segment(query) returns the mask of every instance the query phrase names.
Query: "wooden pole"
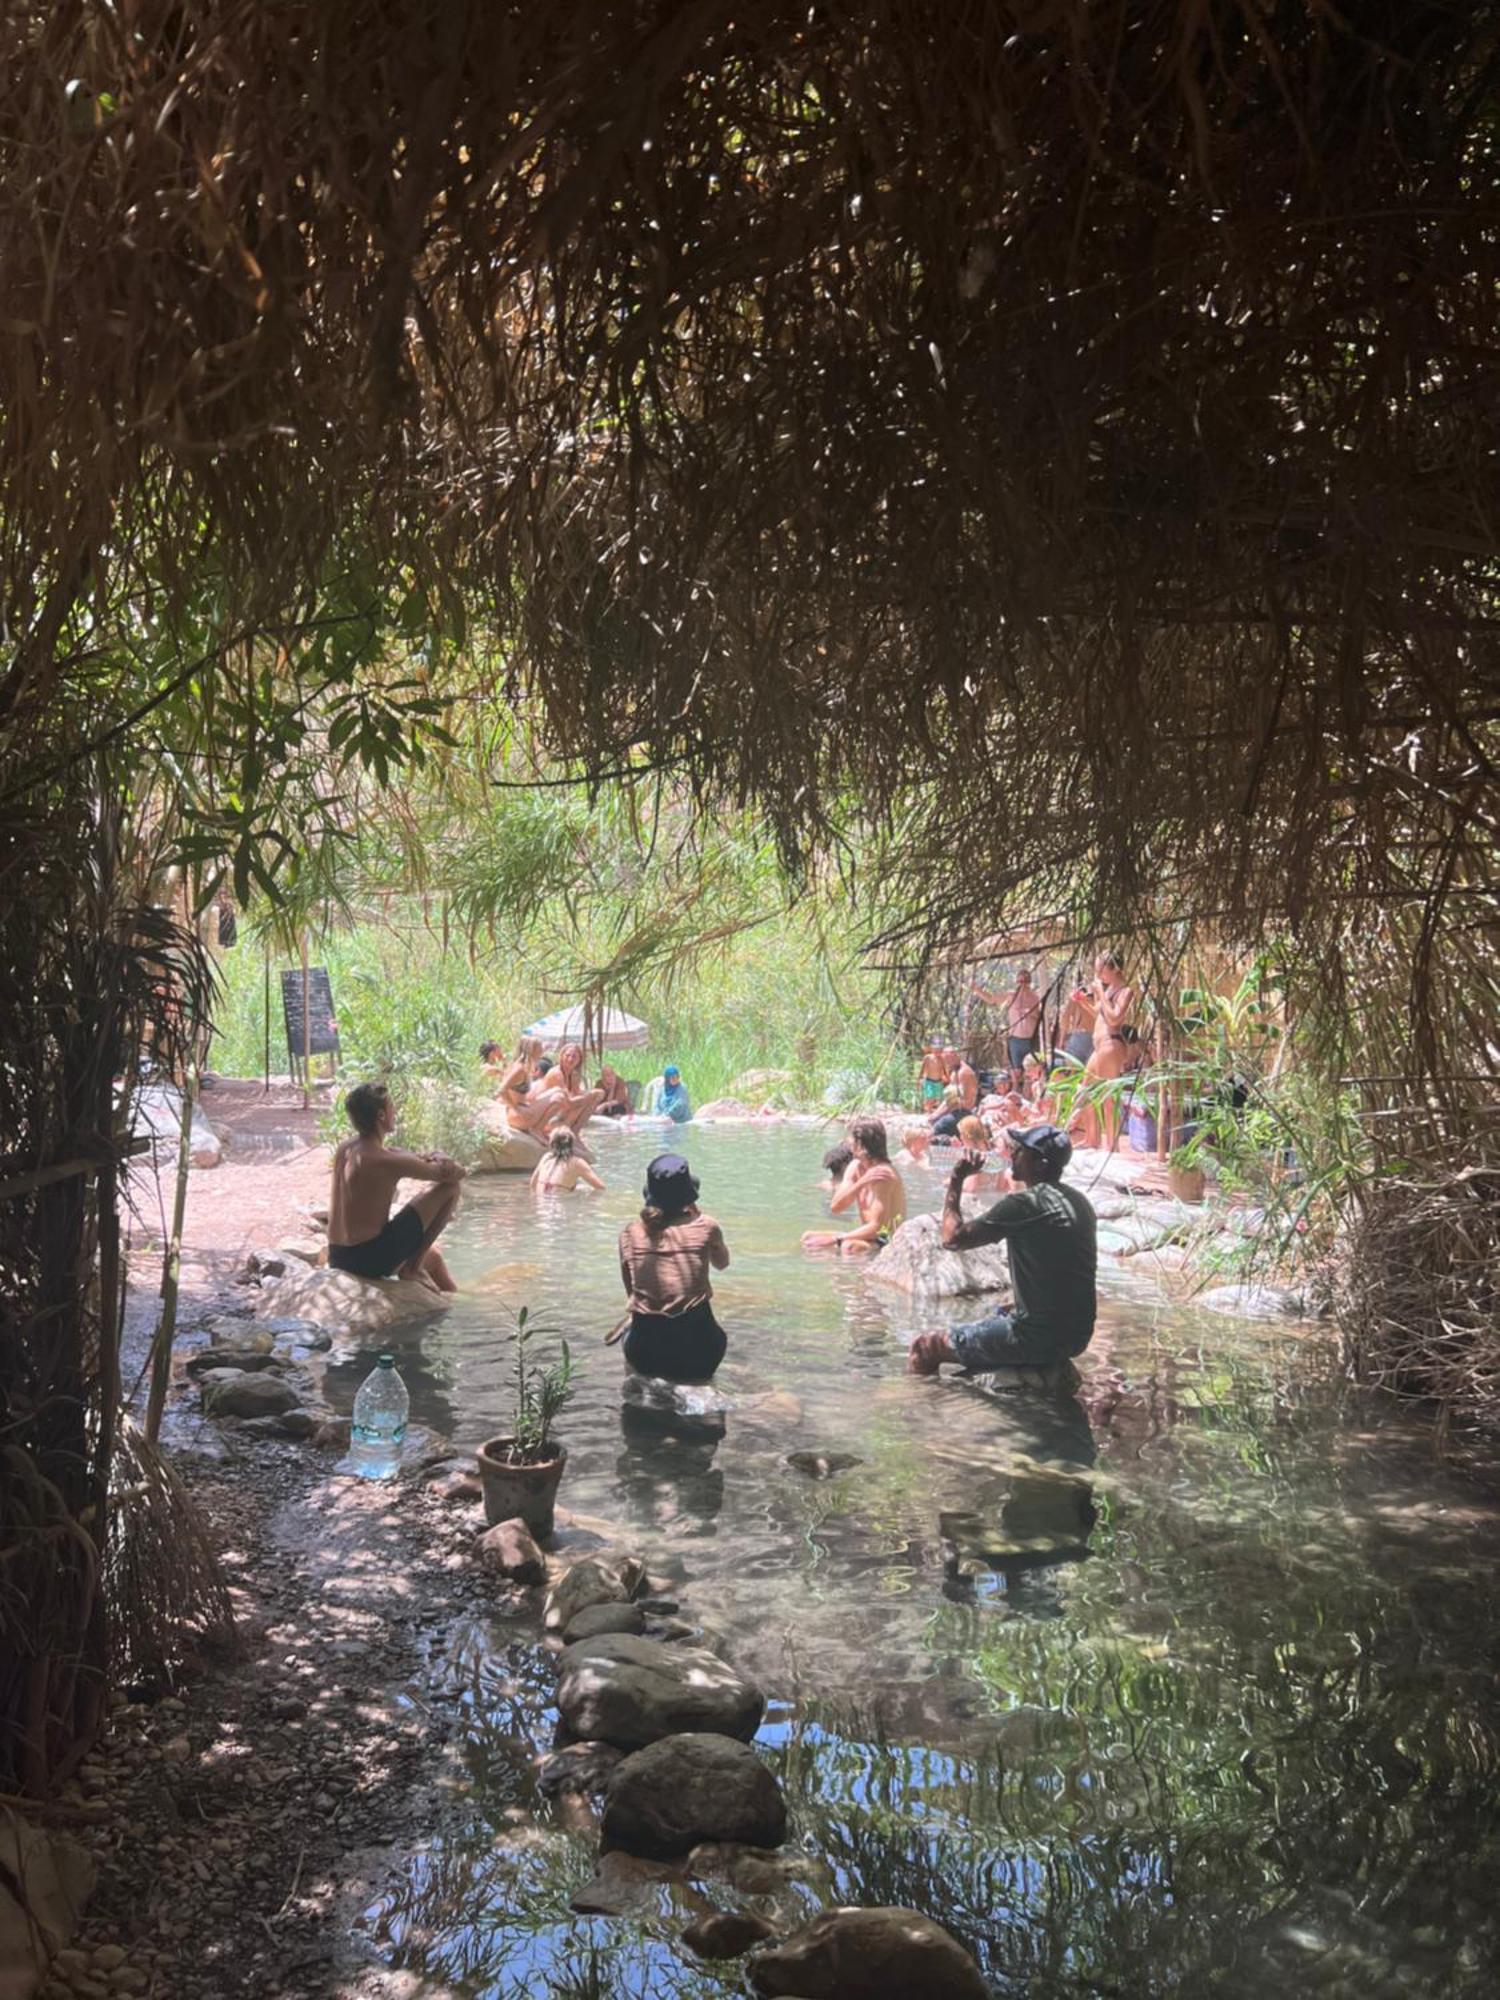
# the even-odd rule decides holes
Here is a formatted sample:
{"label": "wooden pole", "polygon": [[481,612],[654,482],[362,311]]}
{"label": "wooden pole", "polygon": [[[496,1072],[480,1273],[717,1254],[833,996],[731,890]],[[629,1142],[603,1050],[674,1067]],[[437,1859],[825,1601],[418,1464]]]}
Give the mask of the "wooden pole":
{"label": "wooden pole", "polygon": [[303,1096],[302,1103],[304,1111],[310,1107],[310,1072],[311,1036],[309,946],[307,935],[304,929],[301,940],[303,1022],[302,1076]]}
{"label": "wooden pole", "polygon": [[1164,1030],[1159,1028],[1157,1040],[1157,1060],[1161,1070],[1158,1089],[1158,1131],[1156,1152],[1158,1163],[1165,1163],[1168,1156],[1169,1133],[1170,1094],[1165,1072],[1165,1053],[1166,1039]]}
{"label": "wooden pole", "polygon": [[264,948],[264,1072],[263,1094],[269,1094],[271,1066],[272,1012],[271,946],[268,935]]}
{"label": "wooden pole", "polygon": [[176,1322],[180,1277],[180,1252],[191,1158],[191,1132],[197,1097],[198,1071],[196,1056],[190,1062],[184,1088],[171,1232],[164,1256],[159,1319],[153,1339],[150,1386],[145,1424],[145,1435],[152,1444],[157,1441],[170,1378],[171,1358]]}

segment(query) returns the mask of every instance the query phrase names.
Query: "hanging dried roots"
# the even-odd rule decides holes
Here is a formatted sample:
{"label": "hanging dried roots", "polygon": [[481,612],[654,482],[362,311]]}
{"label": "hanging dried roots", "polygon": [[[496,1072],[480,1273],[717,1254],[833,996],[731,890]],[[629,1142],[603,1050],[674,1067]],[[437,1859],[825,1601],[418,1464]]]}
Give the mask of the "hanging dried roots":
{"label": "hanging dried roots", "polygon": [[224,1648],[234,1643],[234,1619],[223,1575],[195,1502],[161,1450],[128,1421],[122,1424],[113,1460],[114,1481],[105,1579],[110,1615],[110,1658],[113,1679],[159,1679],[206,1648]]}
{"label": "hanging dried roots", "polygon": [[1394,1392],[1437,1401],[1446,1420],[1495,1422],[1500,1406],[1500,1171],[1477,1167],[1436,1181],[1385,1179],[1367,1192],[1350,1236],[1335,1306],[1350,1368],[1359,1380]]}

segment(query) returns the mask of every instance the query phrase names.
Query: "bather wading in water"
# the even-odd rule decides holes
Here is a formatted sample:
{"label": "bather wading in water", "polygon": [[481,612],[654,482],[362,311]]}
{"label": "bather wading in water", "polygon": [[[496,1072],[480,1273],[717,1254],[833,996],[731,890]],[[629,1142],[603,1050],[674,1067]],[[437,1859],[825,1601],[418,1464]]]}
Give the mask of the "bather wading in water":
{"label": "bather wading in water", "polygon": [[644,1206],[638,1218],[622,1229],[619,1240],[620,1269],[628,1300],[630,1323],[624,1342],[625,1362],[638,1373],[677,1382],[700,1383],[710,1380],[724,1358],[728,1340],[713,1314],[710,1270],[726,1270],[731,1259],[719,1224],[696,1206],[699,1186],[683,1156],[667,1153],[658,1156],[648,1165]]}
{"label": "bather wading in water", "polygon": [[854,1170],[846,1174],[831,1196],[830,1211],[836,1215],[855,1205],[861,1219],[856,1227],[846,1232],[808,1231],[802,1238],[803,1249],[833,1249],[846,1254],[870,1253],[884,1247],[905,1216],[905,1186],[889,1159],[885,1125],[878,1119],[864,1118],[853,1121],[848,1134],[854,1158]]}
{"label": "bather wading in water", "polygon": [[605,1184],[589,1163],[578,1156],[576,1135],[570,1129],[560,1128],[552,1133],[546,1152],[533,1170],[530,1185],[534,1192],[568,1192],[578,1188],[602,1192]]}

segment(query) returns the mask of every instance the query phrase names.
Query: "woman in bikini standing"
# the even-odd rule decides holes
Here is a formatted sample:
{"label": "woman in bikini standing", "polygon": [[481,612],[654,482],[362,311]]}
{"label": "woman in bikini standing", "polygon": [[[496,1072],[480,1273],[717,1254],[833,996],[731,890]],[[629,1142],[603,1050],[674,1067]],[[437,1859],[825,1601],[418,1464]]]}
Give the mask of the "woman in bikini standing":
{"label": "woman in bikini standing", "polygon": [[[1092,1024],[1093,1048],[1085,1069],[1085,1078],[1109,1085],[1138,1065],[1138,1033],[1128,1020],[1135,1001],[1134,988],[1125,983],[1119,959],[1106,951],[1095,958],[1095,978],[1088,988],[1078,987],[1072,997]],[[1118,1093],[1110,1089],[1097,1093],[1102,1103],[1102,1143],[1112,1153],[1118,1142],[1120,1122]],[[1101,1118],[1093,1100],[1095,1094],[1086,1089],[1079,1100],[1083,1145],[1096,1148],[1101,1142]]]}

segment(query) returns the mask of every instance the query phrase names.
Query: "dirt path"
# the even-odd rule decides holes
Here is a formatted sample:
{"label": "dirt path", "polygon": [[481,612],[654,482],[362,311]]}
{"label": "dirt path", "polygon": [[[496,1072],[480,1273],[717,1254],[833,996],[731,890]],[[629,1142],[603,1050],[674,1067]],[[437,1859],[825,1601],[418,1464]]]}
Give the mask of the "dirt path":
{"label": "dirt path", "polygon": [[[192,1173],[189,1185],[180,1338],[166,1439],[232,1586],[240,1643],[230,1658],[200,1662],[171,1685],[135,1686],[118,1694],[106,1736],[60,1800],[55,1822],[91,1848],[99,1873],[83,1931],[42,1989],[45,2000],[109,2000],[114,1994],[197,2000],[242,1994],[281,2000],[439,2000],[440,1989],[379,1967],[357,1931],[360,1914],[439,1823],[452,1780],[447,1756],[460,1713],[441,1667],[447,1631],[506,1602],[507,1587],[472,1563],[478,1509],[449,1510],[417,1476],[381,1485],[339,1474],[337,1450],[259,1438],[203,1418],[180,1361],[208,1313],[244,1306],[245,1294],[229,1282],[247,1250],[297,1233],[296,1203],[321,1201],[327,1169],[323,1150],[303,1145]],[[157,1197],[151,1177],[138,1172],[126,1382],[140,1372],[156,1317]]]}

